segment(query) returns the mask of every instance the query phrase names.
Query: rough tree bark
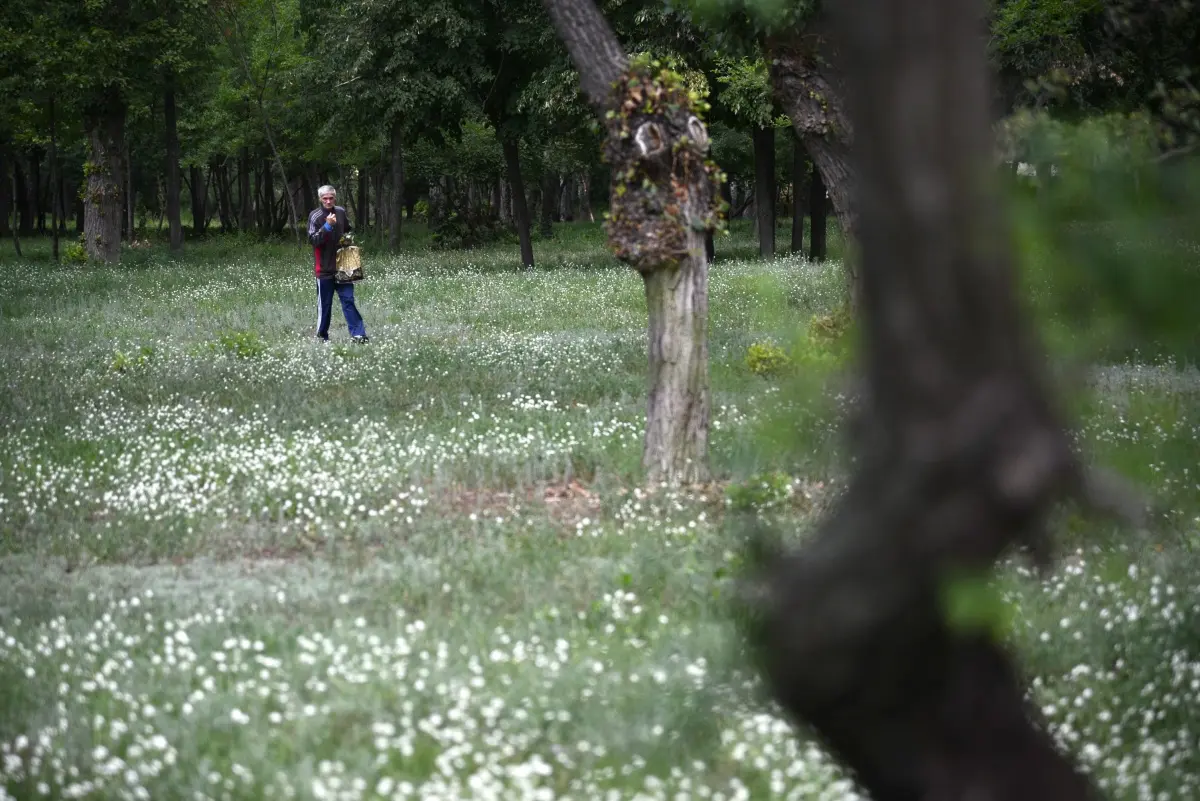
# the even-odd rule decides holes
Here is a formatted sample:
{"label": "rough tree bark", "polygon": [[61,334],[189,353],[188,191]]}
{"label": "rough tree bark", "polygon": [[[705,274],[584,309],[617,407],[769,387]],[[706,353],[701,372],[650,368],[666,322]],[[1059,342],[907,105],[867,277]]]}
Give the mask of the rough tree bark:
{"label": "rough tree bark", "polygon": [[617,257],[634,267],[643,276],[648,309],[649,392],[643,461],[650,483],[680,484],[705,480],[709,476],[707,449],[710,407],[707,342],[708,280],[705,234],[720,225],[719,171],[707,157],[710,136],[680,78],[650,63],[631,63],[593,0],[543,0],[558,35],[565,44],[581,77],[582,90],[606,126],[605,158],[611,169],[611,207],[606,227],[609,245]]}
{"label": "rough tree bark", "polygon": [[755,187],[756,225],[761,257],[770,258],[775,255],[775,154],[774,127],[755,128],[752,139],[755,168]]}
{"label": "rough tree bark", "polygon": [[164,97],[164,117],[166,133],[166,211],[168,220],[170,248],[173,252],[180,250],[183,245],[183,237],[180,196],[181,190],[180,165],[180,149],[178,137],[174,74],[168,74]]}
{"label": "rough tree bark", "polygon": [[126,108],[124,101],[114,92],[110,96],[98,99],[85,113],[89,144],[89,157],[85,169],[87,180],[84,235],[84,246],[90,260],[117,264],[120,258],[123,200],[122,185],[126,176],[124,161],[124,131]]}
{"label": "rough tree bark", "polygon": [[[858,237],[858,213],[855,203],[855,174],[850,162],[850,149],[853,139],[853,127],[846,111],[844,78],[836,64],[837,52],[829,32],[829,19],[822,11],[801,30],[769,36],[766,41],[770,77],[777,96],[828,190],[835,214],[847,242]],[[854,259],[846,258],[846,269],[852,297],[857,297],[858,278]]]}
{"label": "rough tree bark", "polygon": [[984,576],[1002,553],[1023,544],[1046,557],[1042,524],[1053,501],[1089,487],[1046,388],[1028,325],[1019,314],[1013,256],[991,181],[982,0],[839,0],[838,35],[844,45],[858,175],[865,386],[855,472],[843,498],[805,546],[767,561],[754,605],[761,615],[753,632],[768,685],[795,718],[809,725],[855,774],[874,801],[1081,801],[1099,796],[1035,722],[1012,658],[990,630],[950,624],[939,596],[952,576]]}
{"label": "rough tree bark", "polygon": [[519,155],[519,142],[515,139],[506,136],[502,141],[502,151],[505,159],[508,179],[512,189],[512,208],[517,227],[523,266],[529,269],[534,268],[534,257],[531,238],[531,220],[524,187]]}

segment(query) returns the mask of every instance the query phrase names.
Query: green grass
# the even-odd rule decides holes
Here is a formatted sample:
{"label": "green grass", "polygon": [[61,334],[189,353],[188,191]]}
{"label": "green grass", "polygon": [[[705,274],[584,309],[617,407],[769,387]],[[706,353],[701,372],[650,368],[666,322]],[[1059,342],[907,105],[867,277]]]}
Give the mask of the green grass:
{"label": "green grass", "polygon": [[[654,491],[639,485],[645,385],[645,306],[640,279],[603,252],[597,226],[573,225],[536,244],[539,269],[523,271],[512,247],[432,254],[415,241],[392,257],[368,249],[368,279],[356,292],[373,342],[352,347],[335,303],[332,345],[312,341],[315,295],[307,255],[288,245],[219,239],[192,244],[177,262],[156,245],[119,267],[50,265],[45,242],[23,242],[40,271],[13,273],[2,308],[0,446],[0,786],[14,797],[197,798],[857,798],[852,784],[769,703],[746,670],[724,602],[737,565],[728,509],[754,508],[801,532],[841,478],[837,391],[818,389],[830,369],[808,341],[798,375],[755,375],[745,359],[751,344],[772,342],[790,350],[813,316],[833,312],[841,296],[839,263],[759,262],[745,224],[720,243],[711,274],[712,461],[719,483],[701,493]],[[1093,769],[1115,798],[1189,797],[1199,791],[1200,763],[1190,721],[1200,697],[1200,611],[1193,597],[1200,494],[1196,479],[1200,380],[1186,369],[1123,362],[1096,370],[1079,402],[1081,447],[1135,479],[1156,505],[1151,527],[1137,536],[1070,517],[1063,525],[1070,556],[1052,575],[1039,579],[1014,562],[996,580],[1013,610],[1013,637],[1058,739]]]}

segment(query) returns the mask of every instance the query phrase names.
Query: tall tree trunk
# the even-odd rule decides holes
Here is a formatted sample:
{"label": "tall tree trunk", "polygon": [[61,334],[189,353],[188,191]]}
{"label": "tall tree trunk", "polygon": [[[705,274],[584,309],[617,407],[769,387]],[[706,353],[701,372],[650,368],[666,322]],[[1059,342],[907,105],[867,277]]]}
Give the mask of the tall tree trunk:
{"label": "tall tree trunk", "polygon": [[[838,53],[828,32],[829,20],[823,11],[800,31],[769,37],[766,42],[770,76],[774,89],[822,180],[828,192],[840,227],[848,244],[857,237],[857,210],[855,202],[854,173],[850,160],[853,128],[845,110],[844,80],[837,66]],[[856,296],[858,280],[854,260],[848,256],[845,261],[852,298]]]}
{"label": "tall tree trunk", "polygon": [[526,201],[524,186],[519,156],[519,142],[514,139],[504,138],[501,143],[507,170],[508,179],[512,189],[513,214],[516,221],[523,266],[529,269],[534,268],[534,256],[531,238],[531,223],[529,211]]}
{"label": "tall tree trunk", "polygon": [[801,141],[798,136],[793,136],[793,160],[791,180],[792,186],[792,210],[791,253],[796,254],[803,253],[803,238],[805,209],[806,203],[802,200],[804,187],[805,167],[808,160]]}
{"label": "tall tree trunk", "polygon": [[43,157],[43,151],[39,146],[30,150],[30,174],[29,187],[31,204],[35,230],[40,235],[45,234],[45,212],[47,204],[43,203],[41,162]]}
{"label": "tall tree trunk", "polygon": [[205,232],[206,217],[205,178],[202,168],[194,164],[189,167],[190,180],[191,206],[194,235],[201,238]]}
{"label": "tall tree trunk", "polygon": [[401,239],[402,213],[402,206],[404,194],[403,133],[401,121],[394,121],[390,133],[390,192],[388,214],[389,248],[394,251],[399,248]]}
{"label": "tall tree trunk", "polygon": [[261,169],[262,185],[262,208],[259,223],[261,234],[268,235],[274,232],[275,194],[274,173],[269,162],[264,162]]}
{"label": "tall tree trunk", "polygon": [[126,107],[123,99],[114,91],[106,97],[100,98],[86,110],[85,117],[89,146],[85,214],[84,245],[90,260],[116,264],[120,259],[123,196],[122,185],[127,173],[124,162],[124,134]]}
{"label": "tall tree trunk", "polygon": [[582,88],[606,128],[605,158],[612,172],[611,207],[607,230],[610,249],[643,275],[648,309],[648,403],[643,463],[650,483],[682,484],[706,480],[709,474],[707,447],[710,407],[707,342],[708,274],[704,234],[720,221],[716,165],[706,162],[710,138],[686,91],[662,82],[654,68],[639,68],[633,76],[624,50],[592,0],[544,0],[559,38],[564,42],[581,77]]}
{"label": "tall tree trunk", "polygon": [[239,203],[239,217],[238,226],[240,231],[249,232],[253,227],[255,216],[252,186],[251,163],[248,147],[243,146],[240,151],[238,163]]}
{"label": "tall tree trunk", "polygon": [[33,235],[35,228],[35,205],[27,174],[24,168],[19,152],[13,160],[14,184],[14,191],[18,214],[17,230],[22,237],[28,237]]}
{"label": "tall tree trunk", "polygon": [[10,228],[10,216],[13,210],[13,181],[9,175],[9,166],[10,158],[8,149],[9,145],[4,139],[0,138],[0,236],[8,236]]}
{"label": "tall tree trunk", "polygon": [[368,168],[364,167],[359,167],[359,191],[360,205],[359,216],[355,223],[364,230],[370,228],[370,172]]}
{"label": "tall tree trunk", "polygon": [[767,258],[773,257],[775,252],[775,155],[774,128],[756,128],[753,134],[753,147],[755,166],[755,189],[756,223],[761,256]]}
{"label": "tall tree trunk", "polygon": [[1024,544],[1044,553],[1046,516],[1055,499],[1086,485],[1069,436],[1048,395],[1031,329],[1020,313],[1011,239],[993,183],[982,0],[841,0],[833,6],[845,44],[861,213],[860,228],[864,384],[853,476],[832,512],[798,550],[764,559],[765,581],[753,595],[763,600],[752,631],[770,688],[794,718],[814,730],[834,755],[849,767],[873,801],[1090,801],[1101,796],[1059,752],[1029,701],[1010,654],[991,625],[951,620],[945,606],[947,583],[966,576],[983,584],[998,557]]}
{"label": "tall tree trunk", "polygon": [[177,127],[175,87],[174,74],[169,72],[164,95],[164,119],[166,132],[166,213],[169,229],[170,250],[177,251],[183,247],[183,235],[180,197],[181,191],[180,162],[180,150]]}
{"label": "tall tree trunk", "polygon": [[52,94],[49,100],[50,141],[49,156],[49,165],[51,194],[52,255],[56,263],[60,260],[59,243],[60,232],[59,223],[61,203],[57,143],[57,127],[55,99]]}
{"label": "tall tree trunk", "polygon": [[556,208],[556,203],[558,184],[558,177],[548,170],[543,173],[541,180],[540,203],[540,218],[539,233],[544,238],[551,238],[554,232],[553,225]]}
{"label": "tall tree trunk", "polygon": [[820,171],[814,167],[812,171],[809,201],[811,225],[809,260],[815,262],[820,262],[825,260],[827,256],[827,215],[828,201],[827,192]]}
{"label": "tall tree trunk", "polygon": [[132,245],[135,238],[135,208],[136,198],[133,180],[133,170],[130,145],[127,137],[124,144],[125,192],[126,228],[129,241]]}

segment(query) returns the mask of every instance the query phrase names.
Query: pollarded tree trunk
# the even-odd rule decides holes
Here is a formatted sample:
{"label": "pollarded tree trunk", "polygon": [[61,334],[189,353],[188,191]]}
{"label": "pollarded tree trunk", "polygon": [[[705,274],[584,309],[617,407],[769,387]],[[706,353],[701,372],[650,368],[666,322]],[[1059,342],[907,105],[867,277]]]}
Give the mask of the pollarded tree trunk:
{"label": "pollarded tree trunk", "polygon": [[755,128],[753,135],[753,150],[755,166],[755,197],[757,234],[760,247],[760,256],[767,258],[773,257],[775,253],[775,162],[774,127]]}
{"label": "pollarded tree trunk", "polygon": [[840,0],[835,5],[845,46],[862,215],[860,228],[864,382],[854,475],[834,510],[799,550],[768,560],[753,633],[771,690],[796,719],[812,727],[834,754],[851,768],[873,801],[1088,801],[1099,797],[1088,780],[1060,754],[1032,708],[995,620],[955,619],[945,604],[963,579],[980,588],[998,557],[1023,545],[1045,554],[1042,526],[1055,499],[1087,487],[1069,435],[1048,397],[1028,322],[1021,319],[1010,239],[993,186],[982,0]]}
{"label": "pollarded tree trunk", "polygon": [[519,141],[507,137],[502,140],[502,151],[505,159],[508,178],[512,192],[512,208],[517,227],[523,267],[534,268],[534,257],[531,238],[531,220],[524,187],[519,155]]}
{"label": "pollarded tree trunk", "polygon": [[564,42],[581,77],[582,89],[606,127],[605,159],[612,169],[611,206],[606,227],[610,249],[643,276],[648,306],[649,393],[643,461],[650,483],[682,484],[706,480],[709,475],[707,444],[710,404],[707,346],[708,267],[704,234],[720,225],[719,170],[707,157],[709,137],[681,77],[646,61],[630,64],[614,34],[592,0],[544,0],[559,38]]}
{"label": "pollarded tree trunk", "polygon": [[183,242],[180,201],[181,185],[179,157],[180,150],[177,129],[175,88],[173,75],[168,75],[164,98],[164,118],[166,130],[166,208],[169,228],[170,249],[176,251],[182,248]]}
{"label": "pollarded tree trunk", "polygon": [[84,246],[90,260],[116,264],[120,259],[122,215],[124,209],[122,185],[127,177],[123,159],[126,107],[123,99],[114,93],[97,102],[87,110],[85,118],[88,131],[89,155],[86,167],[87,179],[84,236]]}

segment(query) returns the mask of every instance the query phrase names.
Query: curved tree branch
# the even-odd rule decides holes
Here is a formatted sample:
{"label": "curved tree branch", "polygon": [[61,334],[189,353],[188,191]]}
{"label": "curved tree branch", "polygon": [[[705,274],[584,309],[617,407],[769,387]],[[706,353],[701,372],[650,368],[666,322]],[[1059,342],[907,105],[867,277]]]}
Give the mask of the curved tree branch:
{"label": "curved tree branch", "polygon": [[794,717],[808,724],[855,773],[875,801],[1083,801],[1100,797],[1089,781],[1057,749],[1029,704],[1012,658],[990,625],[963,625],[947,613],[946,587],[966,576],[979,583],[1002,553],[1037,541],[1051,504],[1080,487],[1082,472],[1042,377],[1027,323],[1019,315],[1014,261],[991,176],[982,0],[841,0],[832,6],[845,64],[858,193],[865,389],[856,471],[839,506],[804,547],[765,566],[766,590],[755,636],[769,685]]}
{"label": "curved tree branch", "polygon": [[581,88],[594,108],[602,115],[608,106],[610,89],[628,65],[628,59],[609,24],[592,0],[544,0],[544,4],[560,39],[564,42],[581,77]]}

